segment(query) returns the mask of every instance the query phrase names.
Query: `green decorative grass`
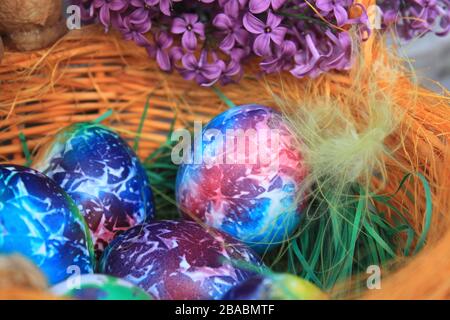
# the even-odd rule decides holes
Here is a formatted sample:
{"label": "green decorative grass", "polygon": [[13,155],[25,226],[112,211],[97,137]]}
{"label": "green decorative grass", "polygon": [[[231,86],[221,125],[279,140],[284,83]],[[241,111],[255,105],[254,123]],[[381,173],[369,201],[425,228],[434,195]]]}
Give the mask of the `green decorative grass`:
{"label": "green decorative grass", "polygon": [[154,195],[156,214],[157,219],[176,219],[180,217],[176,204],[175,197],[175,184],[178,166],[174,164],[171,159],[171,151],[176,142],[171,142],[170,139],[172,129],[165,144],[164,143],[144,160],[143,163],[150,181]]}
{"label": "green decorative grass", "polygon": [[26,161],[24,165],[28,167],[31,165],[32,161],[31,153],[30,152],[25,135],[21,132],[19,134],[19,140],[20,140],[24,156],[25,156]]}
{"label": "green decorative grass", "polygon": [[[334,289],[337,297],[348,294],[351,289],[353,295],[366,288],[367,268],[373,265],[389,269],[395,267],[395,263],[410,255],[418,252],[424,245],[432,215],[431,197],[430,186],[424,177],[420,174],[416,176],[422,181],[426,196],[427,206],[425,228],[421,234],[417,234],[406,218],[410,214],[396,208],[392,203],[396,195],[384,196],[373,194],[364,194],[363,188],[357,185],[352,186],[353,194],[342,196],[339,201],[332,199],[334,195],[326,195],[310,204],[303,214],[303,219],[297,236],[290,240],[284,251],[277,252],[273,261],[272,267],[277,270],[281,267],[282,271],[286,271],[285,266],[289,272],[299,275],[326,290]],[[391,209],[395,214],[388,219],[385,212],[376,209],[377,202],[382,207]],[[407,174],[399,186],[399,191],[415,175]],[[339,207],[330,207],[328,203],[341,203]]]}
{"label": "green decorative grass", "polygon": [[[156,219],[176,219],[180,216],[176,205],[175,194],[175,184],[178,166],[174,164],[171,158],[172,149],[175,145],[177,141],[171,141],[174,126],[176,121],[176,117],[174,117],[169,130],[166,141],[162,144],[153,152],[143,160],[143,165],[149,178],[154,196],[156,215]],[[138,149],[139,142],[144,123],[147,116],[148,111],[152,94],[149,94],[139,125],[137,134],[134,141],[134,150]]]}

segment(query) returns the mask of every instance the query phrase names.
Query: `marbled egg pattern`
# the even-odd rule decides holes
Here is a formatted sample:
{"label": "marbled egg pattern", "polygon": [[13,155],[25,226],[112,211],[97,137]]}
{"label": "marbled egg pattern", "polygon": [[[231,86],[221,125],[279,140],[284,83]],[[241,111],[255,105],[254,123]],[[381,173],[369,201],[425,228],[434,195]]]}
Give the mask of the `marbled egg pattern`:
{"label": "marbled egg pattern", "polygon": [[81,273],[93,273],[93,247],[89,232],[83,218],[72,201],[63,190],[50,179],[37,171],[24,167],[12,165],[0,165],[0,253],[19,253],[27,257],[40,268],[52,284],[62,281],[71,275],[69,267],[77,267]]}
{"label": "marbled egg pattern", "polygon": [[[222,157],[222,163],[182,164],[178,173],[176,187],[177,202],[185,217],[193,215],[212,226],[226,232],[250,245],[259,251],[263,251],[269,247],[286,239],[298,226],[302,204],[297,202],[296,196],[307,171],[300,153],[294,146],[294,138],[280,114],[267,107],[255,105],[247,105],[230,109],[216,117],[203,128],[203,141],[202,150],[195,150],[196,153],[200,152],[209,159],[226,156],[230,153],[236,153],[237,143],[234,149],[228,148],[218,155],[214,154],[219,140],[206,138],[206,132],[211,129],[218,130],[225,137],[228,129],[241,130],[254,130],[261,141],[267,136],[268,141],[263,144],[258,142],[258,155],[270,157],[264,161],[250,162],[250,146],[246,151],[246,163],[228,164]],[[272,140],[271,132],[278,134],[278,147]]]}
{"label": "marbled egg pattern", "polygon": [[157,299],[218,299],[233,286],[254,274],[247,269],[239,269],[226,261],[244,262],[260,266],[260,260],[250,249],[238,241],[217,230],[207,230],[192,221],[158,221],[133,227],[116,238],[105,251],[100,262],[100,269],[104,273],[119,277],[138,285]]}
{"label": "marbled egg pattern", "polygon": [[144,291],[138,287],[128,282],[118,278],[100,274],[91,274],[87,275],[82,275],[78,278],[73,279],[69,279],[51,288],[51,292],[55,295],[80,300],[151,300],[152,298]]}
{"label": "marbled egg pattern", "polygon": [[118,231],[122,231],[153,217],[154,213],[153,197],[146,173],[135,153],[119,135],[101,125],[86,123],[71,125],[59,133],[55,139],[48,144],[38,156],[32,167],[43,172],[56,181],[74,200],[87,222],[91,231],[97,254],[100,255],[104,248],[112,239]]}

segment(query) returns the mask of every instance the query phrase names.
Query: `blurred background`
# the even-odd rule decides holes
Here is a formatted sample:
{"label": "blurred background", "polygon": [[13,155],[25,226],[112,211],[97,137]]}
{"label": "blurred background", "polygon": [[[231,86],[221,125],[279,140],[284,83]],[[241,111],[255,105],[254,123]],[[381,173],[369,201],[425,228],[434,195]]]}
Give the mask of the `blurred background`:
{"label": "blurred background", "polygon": [[403,45],[399,48],[400,54],[404,57],[408,57],[415,68],[415,71],[419,81],[425,86],[436,91],[443,91],[437,85],[432,83],[431,79],[439,82],[450,91],[450,35],[443,37],[439,37],[431,33],[421,38],[417,39]]}

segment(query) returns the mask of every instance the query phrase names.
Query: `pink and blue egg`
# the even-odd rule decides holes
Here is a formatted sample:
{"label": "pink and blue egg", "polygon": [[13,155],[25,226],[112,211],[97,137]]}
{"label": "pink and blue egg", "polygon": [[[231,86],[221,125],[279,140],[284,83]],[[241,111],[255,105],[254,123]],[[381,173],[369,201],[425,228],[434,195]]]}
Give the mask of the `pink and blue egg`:
{"label": "pink and blue egg", "polygon": [[[246,105],[232,108],[214,118],[203,128],[201,144],[194,143],[194,151],[187,161],[180,166],[176,183],[176,192],[177,202],[184,217],[199,219],[208,225],[223,231],[244,242],[259,252],[263,252],[272,248],[286,240],[298,227],[304,202],[299,200],[298,195],[307,172],[302,155],[295,138],[281,114],[270,108],[258,105]],[[239,141],[243,136],[245,140]]]}

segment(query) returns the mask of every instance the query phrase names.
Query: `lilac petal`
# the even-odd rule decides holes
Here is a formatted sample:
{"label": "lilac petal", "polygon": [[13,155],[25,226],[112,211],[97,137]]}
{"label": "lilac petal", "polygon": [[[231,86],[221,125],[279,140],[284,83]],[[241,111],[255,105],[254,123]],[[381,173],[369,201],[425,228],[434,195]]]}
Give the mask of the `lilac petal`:
{"label": "lilac petal", "polygon": [[110,10],[115,11],[120,11],[127,7],[128,5],[129,4],[125,1],[121,0],[112,0],[109,4],[109,6]]}
{"label": "lilac petal", "polygon": [[135,24],[139,24],[145,22],[148,18],[149,20],[149,11],[143,8],[139,8],[135,10],[128,16],[130,17],[130,21],[134,23]]}
{"label": "lilac petal", "polygon": [[270,0],[250,0],[249,7],[250,12],[258,14],[259,13],[261,13],[269,9],[270,5]]}
{"label": "lilac petal", "polygon": [[224,30],[230,29],[232,26],[232,22],[230,18],[226,14],[222,13],[216,15],[213,21],[213,25],[219,29]]}
{"label": "lilac petal", "polygon": [[191,70],[182,69],[180,72],[180,75],[186,80],[193,80],[195,78],[196,74],[196,72]]}
{"label": "lilac petal", "polygon": [[238,0],[239,3],[241,7],[244,7],[247,3],[248,0]]}
{"label": "lilac petal", "polygon": [[288,40],[288,41],[283,42],[282,46],[282,50],[284,55],[287,56],[293,57],[295,54],[297,50],[296,44],[292,41]]}
{"label": "lilac petal", "polygon": [[239,14],[239,2],[235,0],[230,0],[225,4],[224,8],[224,12],[228,15],[233,17],[237,17]]}
{"label": "lilac petal", "polygon": [[159,45],[162,49],[165,49],[169,48],[172,44],[173,43],[173,39],[169,34],[165,32],[161,32],[158,37],[158,41]]}
{"label": "lilac petal", "polygon": [[151,20],[148,20],[143,23],[137,25],[135,29],[140,33],[147,33],[151,28]]}
{"label": "lilac petal", "polygon": [[278,27],[274,29],[273,29],[270,35],[271,40],[275,42],[277,45],[281,45],[284,40],[287,30],[287,28],[283,27]]}
{"label": "lilac petal", "polygon": [[267,18],[267,26],[269,26],[273,29],[279,26],[282,20],[282,18],[281,17],[276,15],[271,12],[273,11],[269,11]]}
{"label": "lilac petal", "polygon": [[389,24],[396,22],[399,16],[399,12],[394,10],[389,10],[384,12],[383,17],[384,23]]}
{"label": "lilac petal", "polygon": [[[124,23],[123,19],[122,19],[120,14],[114,12],[110,12],[111,16],[111,24],[113,28],[122,28]],[[125,27],[128,28],[128,26]]]}
{"label": "lilac petal", "polygon": [[336,18],[337,22],[337,25],[340,26],[344,25],[347,21],[348,20],[348,16],[347,12],[344,7],[340,6],[335,6],[334,9],[334,14]]}
{"label": "lilac petal", "polygon": [[273,0],[271,1],[272,7],[275,10],[277,10],[283,6],[286,1],[287,0]]}
{"label": "lilac petal", "polygon": [[196,49],[197,45],[197,39],[193,31],[188,31],[184,33],[183,32],[182,41],[182,46],[186,49],[190,51],[194,51]]}
{"label": "lilac petal", "polygon": [[265,24],[257,18],[252,14],[251,13],[247,13],[243,18],[243,24],[246,29],[250,32],[254,34],[260,34],[264,32]]}
{"label": "lilac petal", "polygon": [[215,62],[218,66],[220,69],[222,73],[226,70],[226,65],[224,61],[219,59],[217,60],[215,60]]}
{"label": "lilac petal", "polygon": [[207,64],[207,60],[208,52],[207,50],[202,50],[200,54],[200,57],[198,61],[198,66],[200,67]]}
{"label": "lilac petal", "polygon": [[134,38],[135,42],[140,46],[144,46],[144,47],[148,45],[149,43],[148,39],[142,34],[140,33],[135,33]]}
{"label": "lilac petal", "polygon": [[299,78],[303,77],[314,68],[314,64],[310,62],[311,63],[307,63],[300,65],[296,65],[290,72],[290,73]]}
{"label": "lilac petal", "polygon": [[105,1],[103,0],[94,0],[93,3],[93,7],[95,8],[99,8],[105,5]]}
{"label": "lilac petal", "polygon": [[186,30],[186,23],[183,19],[176,17],[173,20],[171,30],[172,33],[177,34],[181,34],[185,32]]}
{"label": "lilac petal", "polygon": [[183,14],[183,17],[186,22],[186,24],[189,24],[194,25],[198,20],[198,16],[197,14],[189,13],[185,13],[187,14]]}
{"label": "lilac petal", "polygon": [[449,12],[443,17],[442,18],[440,22],[440,26],[442,30],[436,33],[439,36],[446,36],[450,31],[450,9]]}
{"label": "lilac petal", "polygon": [[134,40],[133,39],[133,34],[130,32],[125,33],[123,34],[123,38],[128,41]]}
{"label": "lilac petal", "polygon": [[198,74],[196,78],[197,83],[204,87],[209,87],[215,84],[219,79],[219,77],[218,77],[214,79],[210,80],[204,77],[203,75],[199,74]]}
{"label": "lilac petal", "polygon": [[232,59],[227,68],[226,73],[228,76],[232,76],[236,75],[240,73],[242,69],[240,63],[237,61],[233,60]]}
{"label": "lilac petal", "polygon": [[189,70],[196,70],[198,66],[198,62],[194,54],[190,53],[188,53],[183,56],[181,60],[184,67]]}
{"label": "lilac petal", "polygon": [[177,46],[176,47],[172,47],[169,51],[169,54],[171,58],[173,61],[177,61],[181,60],[184,54],[183,49],[181,47]]}
{"label": "lilac petal", "polygon": [[193,31],[201,37],[199,38],[204,38],[205,34],[205,27],[203,23],[198,22],[193,25]]}
{"label": "lilac petal", "polygon": [[316,3],[317,8],[321,10],[322,12],[327,13],[333,10],[334,5],[332,0],[317,0]]}
{"label": "lilac petal", "polygon": [[235,44],[235,37],[231,34],[229,34],[221,41],[220,45],[220,49],[221,49],[226,52],[230,51],[234,46]]}
{"label": "lilac petal", "polygon": [[264,60],[260,63],[261,69],[267,73],[271,73],[280,71],[278,65],[279,58],[275,58],[277,59],[265,60]]}
{"label": "lilac petal", "polygon": [[163,12],[164,15],[169,16],[171,15],[170,10],[170,0],[160,0],[159,2],[159,6],[162,13]]}
{"label": "lilac petal", "polygon": [[234,36],[236,40],[240,45],[244,46],[247,44],[248,40],[248,32],[245,30],[241,28],[237,30],[235,30],[234,35]]}
{"label": "lilac petal", "polygon": [[245,49],[239,48],[235,48],[231,50],[230,55],[231,59],[238,62],[240,61],[249,55],[249,49],[248,47]]}
{"label": "lilac petal", "polygon": [[130,0],[130,4],[135,7],[138,8],[143,8],[145,4],[144,1],[145,0]]}
{"label": "lilac petal", "polygon": [[110,24],[110,13],[109,9],[105,6],[104,6],[100,8],[99,17],[100,20],[102,24],[106,27],[108,27]]}
{"label": "lilac petal", "polygon": [[317,60],[319,59],[321,55],[320,55],[319,51],[318,51],[316,46],[310,35],[307,35],[306,38],[306,40],[308,48],[312,54],[315,58]]}
{"label": "lilac petal", "polygon": [[156,57],[157,47],[151,44],[150,43],[147,47],[146,45],[146,50],[148,54],[151,58],[155,58]]}
{"label": "lilac petal", "polygon": [[271,38],[269,34],[260,34],[255,40],[253,47],[254,52],[259,56],[266,56],[271,54],[270,41]]}
{"label": "lilac petal", "polygon": [[170,71],[171,69],[171,61],[169,56],[166,51],[161,50],[157,50],[156,56],[156,60],[161,69],[165,71]]}
{"label": "lilac petal", "polygon": [[222,71],[222,69],[220,66],[220,64],[209,64],[202,67],[202,75],[206,78],[210,80],[216,79],[217,78],[221,75]]}

